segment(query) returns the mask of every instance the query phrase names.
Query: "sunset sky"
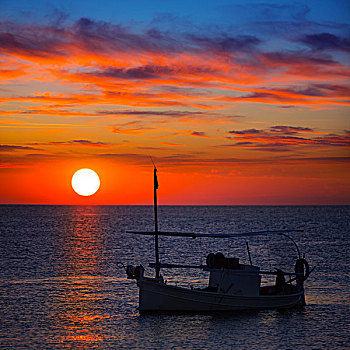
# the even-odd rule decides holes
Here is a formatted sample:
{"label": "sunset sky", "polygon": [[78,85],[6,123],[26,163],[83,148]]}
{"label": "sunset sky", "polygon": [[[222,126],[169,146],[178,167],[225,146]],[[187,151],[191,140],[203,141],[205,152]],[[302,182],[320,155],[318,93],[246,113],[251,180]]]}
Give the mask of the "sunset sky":
{"label": "sunset sky", "polygon": [[[350,204],[350,108],[350,2],[333,0],[297,1],[171,1],[100,1],[0,0],[0,203],[51,204],[152,204],[152,158],[158,168],[159,204]],[[91,168],[100,175],[101,188],[91,197],[80,197],[71,187],[71,177],[79,168]]]}

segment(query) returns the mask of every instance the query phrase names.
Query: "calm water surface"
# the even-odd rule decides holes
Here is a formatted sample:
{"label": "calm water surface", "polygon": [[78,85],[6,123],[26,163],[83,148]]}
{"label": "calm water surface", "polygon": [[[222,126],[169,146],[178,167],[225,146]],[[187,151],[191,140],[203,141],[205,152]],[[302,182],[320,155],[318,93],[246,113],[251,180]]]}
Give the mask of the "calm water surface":
{"label": "calm water surface", "polygon": [[[288,228],[302,228],[304,232],[293,235],[311,265],[317,267],[306,282],[306,308],[281,311],[271,310],[252,312],[242,312],[225,315],[174,315],[140,316],[137,311],[138,291],[135,282],[126,279],[121,264],[142,264],[146,266],[153,260],[153,238],[126,234],[127,229],[152,230],[153,218],[152,206],[0,206],[0,348],[11,349],[97,348],[102,349],[283,349],[342,349],[350,347],[349,329],[350,319],[350,258],[349,247],[350,206],[241,207],[233,206],[169,206],[159,207],[160,229],[215,233],[224,232],[246,232],[257,230]],[[241,262],[248,262],[244,239],[231,240],[189,239],[160,237],[161,262],[204,264],[207,253],[221,251],[226,255],[239,257]],[[281,237],[250,237],[249,242],[253,263],[267,270],[281,264],[286,270],[292,269],[296,256],[293,245]],[[205,286],[206,273],[198,271],[162,271],[169,284]],[[148,275],[155,273],[147,267]]]}

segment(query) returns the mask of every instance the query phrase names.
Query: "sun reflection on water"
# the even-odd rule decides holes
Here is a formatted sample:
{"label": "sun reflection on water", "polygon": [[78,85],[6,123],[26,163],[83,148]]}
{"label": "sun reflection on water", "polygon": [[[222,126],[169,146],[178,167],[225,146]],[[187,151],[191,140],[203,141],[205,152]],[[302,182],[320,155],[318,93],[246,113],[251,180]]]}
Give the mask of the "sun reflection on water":
{"label": "sun reflection on water", "polygon": [[61,343],[72,343],[77,347],[97,347],[104,339],[97,325],[102,320],[111,316],[104,312],[100,302],[104,297],[102,292],[103,284],[101,280],[103,273],[102,268],[104,260],[103,251],[103,245],[104,237],[100,222],[101,217],[98,213],[99,207],[72,207],[71,217],[69,219],[70,230],[67,230],[64,242],[64,252],[66,256],[63,274],[68,277],[62,284],[62,294],[58,296],[60,302],[58,320],[58,326],[63,328],[61,334],[59,341]]}

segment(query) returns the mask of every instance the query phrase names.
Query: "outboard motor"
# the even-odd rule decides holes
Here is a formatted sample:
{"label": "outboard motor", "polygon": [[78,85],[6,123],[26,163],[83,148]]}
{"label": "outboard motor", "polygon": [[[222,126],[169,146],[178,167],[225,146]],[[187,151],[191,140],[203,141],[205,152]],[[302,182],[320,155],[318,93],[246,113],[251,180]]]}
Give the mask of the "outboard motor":
{"label": "outboard motor", "polygon": [[310,274],[310,270],[308,262],[303,258],[299,258],[296,260],[295,267],[296,279],[298,283],[298,284],[302,286],[304,281],[308,278]]}

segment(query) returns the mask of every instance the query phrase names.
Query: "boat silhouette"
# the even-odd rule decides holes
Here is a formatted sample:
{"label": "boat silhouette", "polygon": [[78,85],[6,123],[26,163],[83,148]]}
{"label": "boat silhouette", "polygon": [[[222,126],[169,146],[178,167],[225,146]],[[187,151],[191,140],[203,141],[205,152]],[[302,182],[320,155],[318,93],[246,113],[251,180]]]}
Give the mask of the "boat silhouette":
{"label": "boat silhouette", "polygon": [[[135,279],[139,288],[139,313],[180,312],[189,312],[193,313],[280,308],[288,308],[305,305],[305,298],[304,283],[312,271],[307,261],[302,255],[298,246],[294,240],[289,234],[303,231],[294,229],[284,230],[270,230],[254,232],[221,234],[180,232],[166,232],[158,230],[158,215],[157,192],[158,188],[157,169],[154,165],[154,231],[126,231],[129,233],[154,236],[155,248],[155,263],[150,263],[148,267],[155,268],[155,277],[147,277],[143,266],[128,265],[126,269],[127,277],[131,279]],[[220,252],[208,254],[205,265],[196,265],[161,263],[159,257],[159,247],[158,236],[193,238],[208,238],[217,239],[259,236],[261,235],[280,235],[292,241],[297,251],[297,257],[293,272],[286,272],[279,268],[272,271],[262,271],[260,267],[252,265],[248,242],[246,242],[250,264],[242,264],[237,257],[226,257]],[[181,287],[174,285],[167,284],[160,272],[162,268],[171,269],[201,269],[210,273],[208,284],[205,288],[198,289]],[[275,284],[261,286],[261,279],[262,275],[275,275]]]}

